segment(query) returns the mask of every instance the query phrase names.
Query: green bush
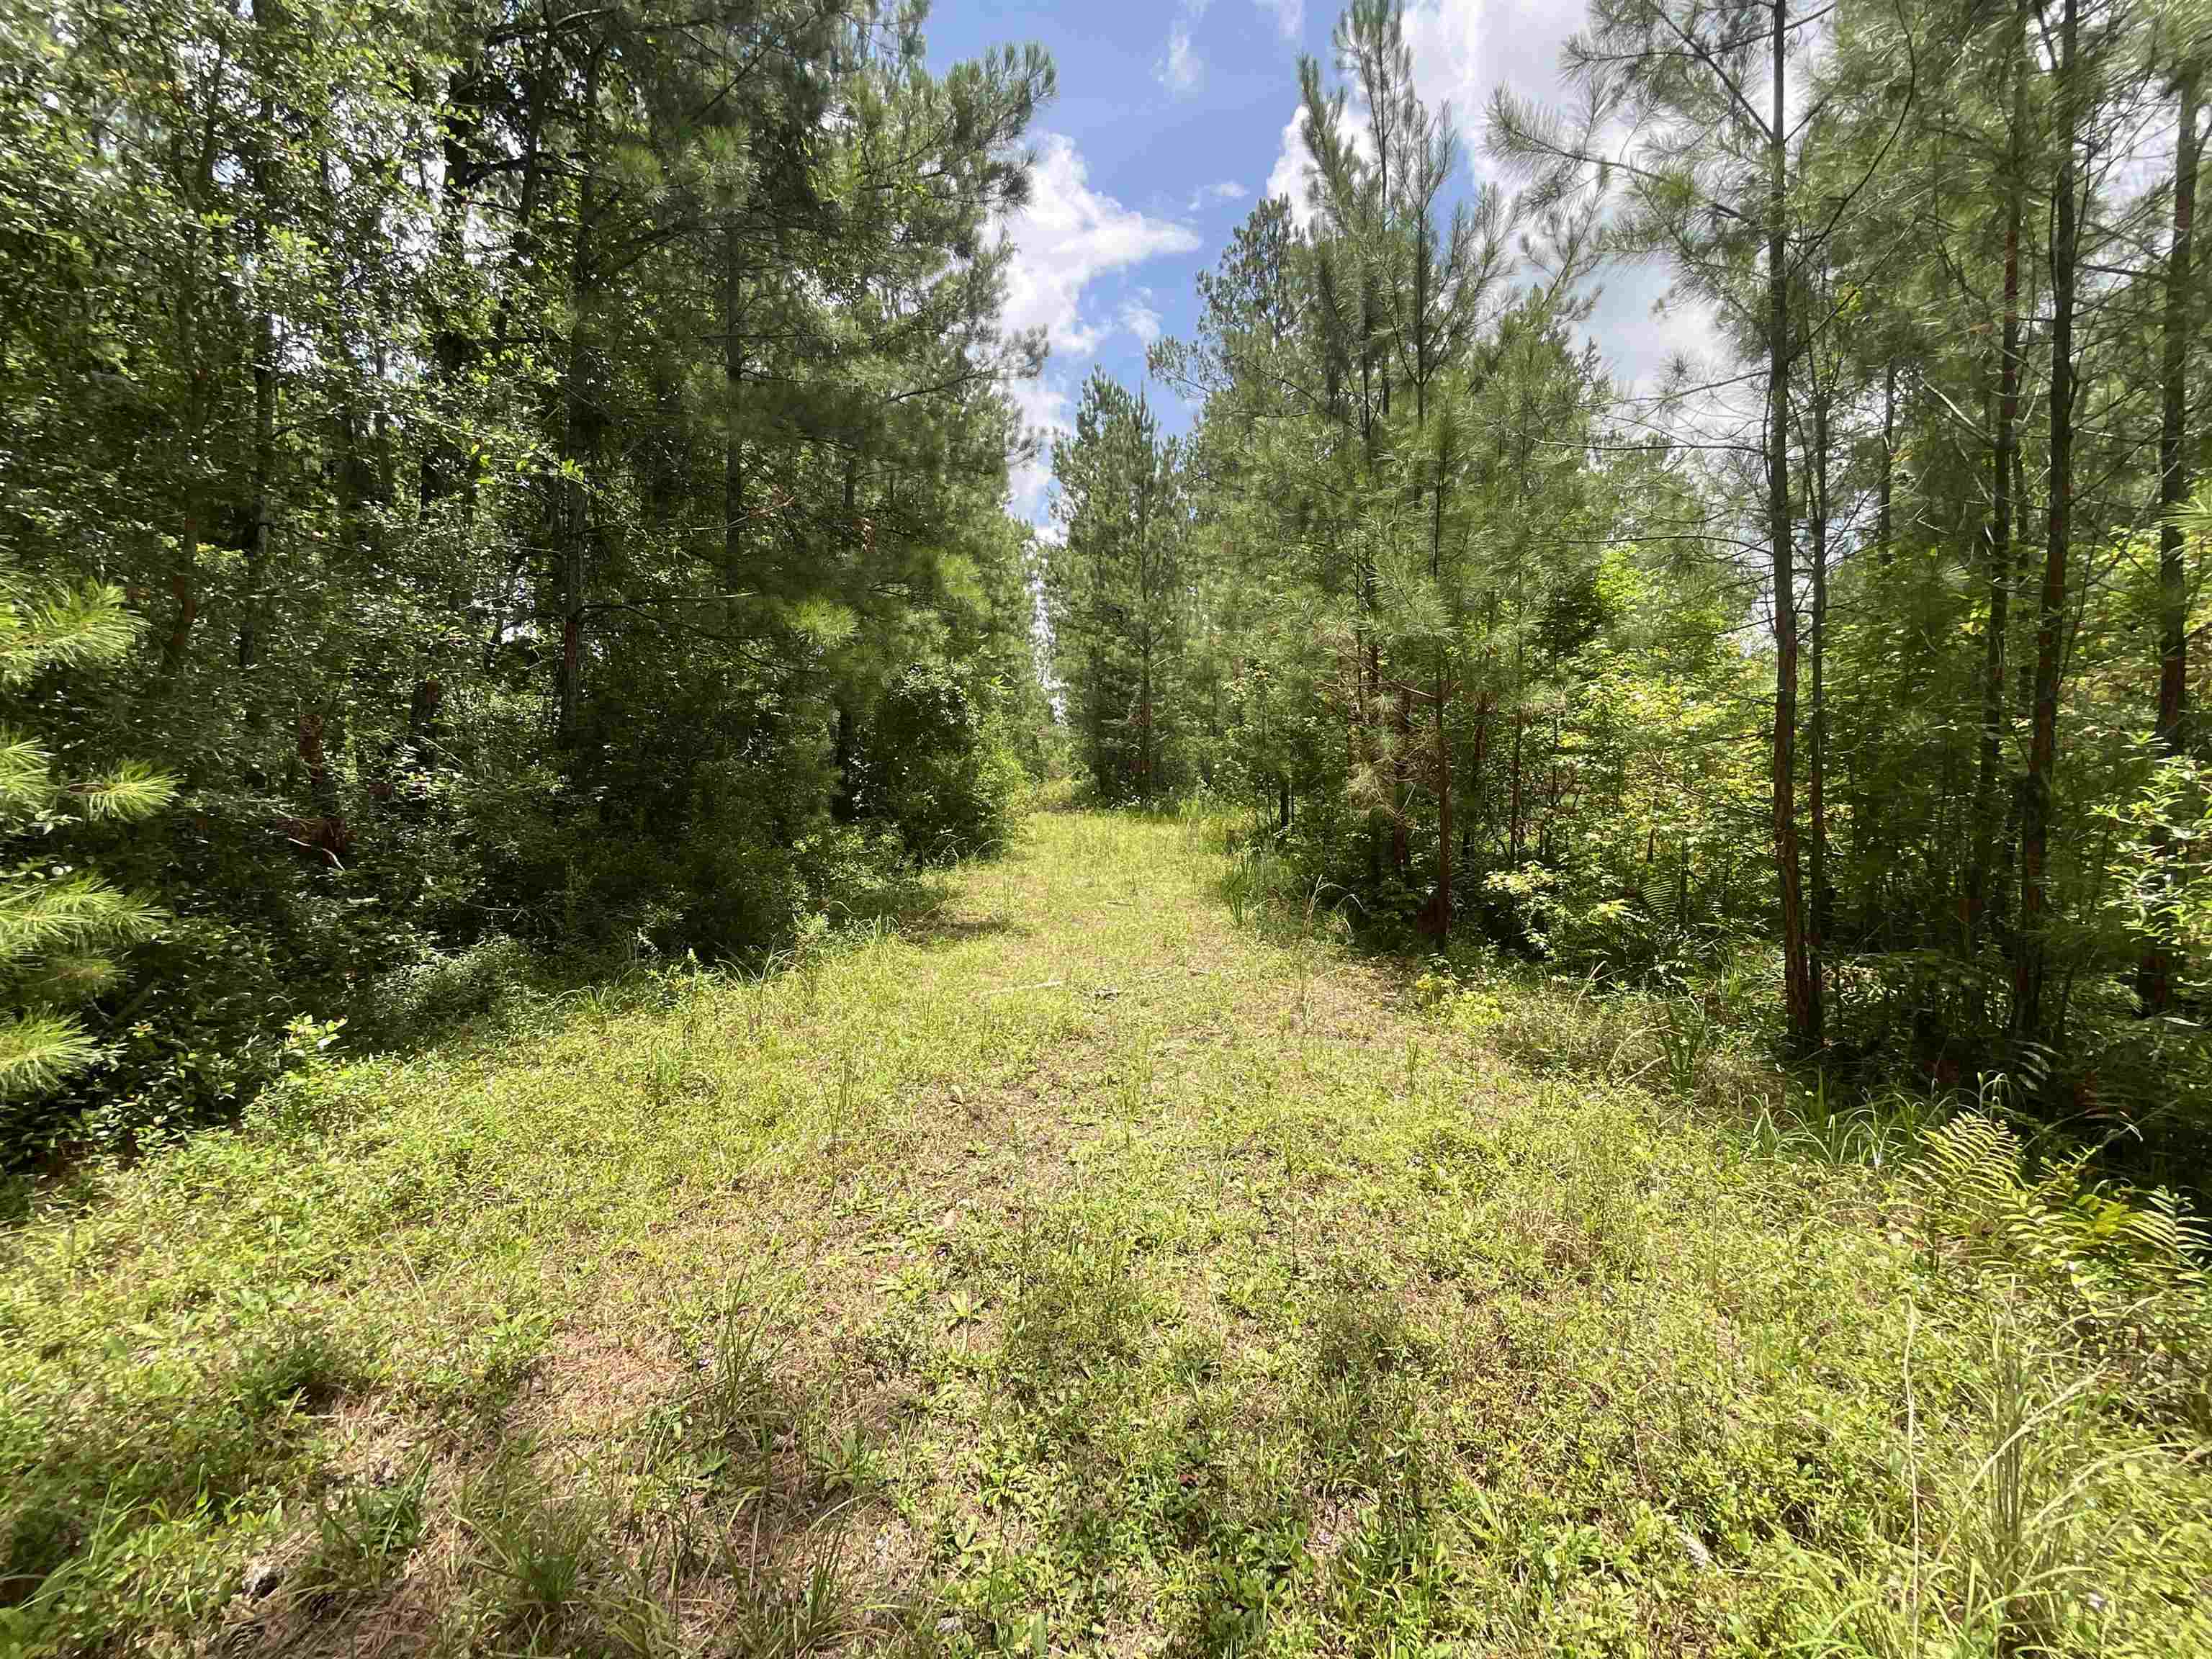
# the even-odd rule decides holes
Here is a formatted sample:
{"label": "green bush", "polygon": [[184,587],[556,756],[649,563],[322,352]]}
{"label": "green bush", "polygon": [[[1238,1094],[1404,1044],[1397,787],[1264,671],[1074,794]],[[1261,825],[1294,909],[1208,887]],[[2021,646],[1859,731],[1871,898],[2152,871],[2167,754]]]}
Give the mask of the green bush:
{"label": "green bush", "polygon": [[1003,841],[1013,821],[1027,779],[1012,744],[993,728],[975,700],[956,678],[940,667],[917,665],[908,669],[887,691],[873,713],[858,766],[854,804],[859,812],[890,823],[915,860],[926,864],[947,863],[989,850]]}

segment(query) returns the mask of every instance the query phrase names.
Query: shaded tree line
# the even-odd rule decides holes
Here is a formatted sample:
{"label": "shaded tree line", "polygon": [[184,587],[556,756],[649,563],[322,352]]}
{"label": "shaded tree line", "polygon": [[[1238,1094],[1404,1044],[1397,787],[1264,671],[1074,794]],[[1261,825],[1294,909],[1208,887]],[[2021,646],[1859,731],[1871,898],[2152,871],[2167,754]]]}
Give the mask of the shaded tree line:
{"label": "shaded tree line", "polygon": [[[123,1140],[233,1106],[274,1067],[289,1019],[415,1020],[379,986],[419,984],[504,939],[586,956],[769,950],[809,914],[890,895],[902,867],[988,843],[1049,718],[1034,667],[1025,532],[1005,513],[1008,467],[1025,442],[1003,389],[1038,366],[1042,343],[1002,326],[1003,216],[1025,199],[1027,125],[1054,82],[1034,48],[928,72],[918,9],[836,0],[535,3],[9,0],[0,35],[0,522],[10,644],[0,688],[10,750],[5,1151],[20,1157],[72,1137]],[[145,924],[122,975],[54,983],[87,868]]]}

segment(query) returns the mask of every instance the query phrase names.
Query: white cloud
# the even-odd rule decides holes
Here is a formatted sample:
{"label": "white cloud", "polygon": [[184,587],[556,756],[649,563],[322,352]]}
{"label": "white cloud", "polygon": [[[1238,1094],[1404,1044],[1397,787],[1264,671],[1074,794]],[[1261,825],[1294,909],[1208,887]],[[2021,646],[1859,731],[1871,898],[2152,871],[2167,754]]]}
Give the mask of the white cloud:
{"label": "white cloud", "polygon": [[1203,76],[1203,64],[1197,54],[1194,41],[1194,30],[1211,4],[1211,0],[1184,0],[1170,27],[1168,42],[1154,73],[1164,87],[1179,97],[1195,90]]}
{"label": "white cloud", "polygon": [[1117,325],[1136,337],[1140,343],[1148,347],[1159,338],[1162,332],[1162,318],[1158,312],[1137,299],[1123,302],[1116,315]]}
{"label": "white cloud", "polygon": [[1304,0],[1254,0],[1259,9],[1273,14],[1279,33],[1284,40],[1295,42],[1302,36],[1304,27]]}
{"label": "white cloud", "polygon": [[1225,180],[1203,186],[1192,194],[1186,209],[1186,212],[1195,213],[1208,204],[1232,202],[1243,199],[1250,194],[1249,188],[1238,182]]}
{"label": "white cloud", "polygon": [[1185,225],[1127,207],[1090,187],[1085,162],[1071,141],[1060,134],[1043,135],[1034,168],[1029,204],[1005,226],[1016,251],[1009,272],[1006,322],[1012,328],[1044,327],[1054,349],[1079,356],[1096,351],[1105,331],[1083,316],[1084,288],[1096,277],[1159,257],[1192,252],[1200,246],[1198,235]]}
{"label": "white cloud", "polygon": [[1065,135],[1041,135],[1027,206],[1002,226],[1015,248],[1008,272],[1004,321],[1012,330],[1043,329],[1054,355],[1068,367],[1008,389],[1026,425],[1042,430],[1047,448],[1037,462],[1018,470],[1013,483],[1016,512],[1035,522],[1042,520],[1049,473],[1048,446],[1053,434],[1067,429],[1074,386],[1088,358],[1116,331],[1127,331],[1146,344],[1158,335],[1162,321],[1143,289],[1105,319],[1085,314],[1085,290],[1097,278],[1158,258],[1190,253],[1201,246],[1198,234],[1180,222],[1145,214],[1091,188],[1081,154]]}
{"label": "white cloud", "polygon": [[[1302,230],[1311,224],[1318,210],[1315,185],[1310,173],[1310,160],[1302,131],[1304,116],[1302,108],[1293,112],[1281,131],[1278,155],[1267,183],[1267,196],[1288,198],[1292,222]],[[1346,117],[1346,131],[1354,152],[1369,156],[1372,148],[1364,125],[1353,111]]]}
{"label": "white cloud", "polygon": [[1480,142],[1480,128],[1488,93],[1481,46],[1486,36],[1495,33],[1503,41],[1534,36],[1546,40],[1548,54],[1541,80],[1549,86],[1560,40],[1583,20],[1565,7],[1550,8],[1549,15],[1559,20],[1547,27],[1546,9],[1514,3],[1514,0],[1413,0],[1405,12],[1406,39],[1413,56],[1415,89],[1432,111],[1448,103],[1461,134]]}
{"label": "white cloud", "polygon": [[1282,131],[1278,155],[1267,181],[1266,191],[1268,198],[1288,198],[1292,221],[1301,228],[1310,224],[1315,215],[1312,187],[1308,176],[1308,157],[1302,135],[1303,109],[1294,112]]}
{"label": "white cloud", "polygon": [[[1449,104],[1472,175],[1486,179],[1496,176],[1483,153],[1487,107],[1492,89],[1502,83],[1542,102],[1558,102],[1564,94],[1559,71],[1563,42],[1583,21],[1580,8],[1546,0],[1410,0],[1405,10],[1405,32],[1413,56],[1415,88],[1431,109]],[[1600,273],[1604,289],[1588,330],[1625,386],[1650,388],[1676,351],[1711,357],[1718,346],[1711,319],[1701,306],[1687,305],[1663,313],[1654,310],[1672,275],[1664,266],[1610,268]],[[1282,128],[1276,161],[1266,184],[1268,195],[1288,197],[1296,224],[1310,226],[1316,212],[1298,113]],[[1356,107],[1347,112],[1356,143],[1362,128]]]}
{"label": "white cloud", "polygon": [[1033,380],[1018,382],[1009,388],[1009,395],[1025,425],[1043,434],[1036,457],[1014,468],[1010,480],[1012,510],[1015,515],[1041,527],[1048,523],[1048,499],[1051,479],[1051,445],[1054,436],[1070,429],[1068,416],[1072,398],[1062,377],[1048,374]]}

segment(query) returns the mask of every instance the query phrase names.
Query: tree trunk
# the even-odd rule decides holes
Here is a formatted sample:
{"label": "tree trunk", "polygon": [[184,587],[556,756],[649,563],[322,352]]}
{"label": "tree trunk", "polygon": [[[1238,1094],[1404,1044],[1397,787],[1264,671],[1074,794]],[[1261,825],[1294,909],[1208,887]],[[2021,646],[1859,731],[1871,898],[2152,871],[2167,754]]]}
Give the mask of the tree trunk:
{"label": "tree trunk", "polygon": [[597,414],[587,382],[591,356],[589,338],[597,283],[592,264],[592,236],[597,206],[596,150],[598,127],[597,94],[603,49],[595,44],[588,59],[582,94],[584,114],[578,211],[571,257],[572,328],[567,370],[562,477],[559,486],[562,510],[560,596],[562,625],[558,688],[557,732],[563,743],[574,741],[580,696],[587,538],[590,532],[586,476],[596,449]]}
{"label": "tree trunk", "polygon": [[1880,478],[1876,536],[1878,561],[1885,567],[1892,561],[1893,522],[1893,517],[1895,397],[1897,367],[1893,358],[1885,363],[1882,425],[1882,453]]}
{"label": "tree trunk", "polygon": [[1452,781],[1447,717],[1450,685],[1441,664],[1436,676],[1434,729],[1439,818],[1435,914],[1435,938],[1439,947],[1448,943],[1452,915]]}
{"label": "tree trunk", "polygon": [[2023,212],[2024,179],[2021,155],[2027,121],[2027,13],[2021,9],[2014,49],[2014,97],[2008,145],[2001,357],[1991,484],[1993,507],[1985,539],[1989,606],[1984,640],[1982,720],[1972,848],[1966,900],[1965,947],[1969,958],[1980,950],[1998,817],[1998,788],[2005,719],[2005,685],[2012,563],[2013,493],[2021,381],[2020,246]]}
{"label": "tree trunk", "polygon": [[1812,893],[1807,954],[1813,1021],[1811,1041],[1816,1045],[1825,1042],[1824,954],[1833,909],[1827,878],[1827,829],[1825,802],[1826,774],[1825,627],[1826,607],[1829,410],[1830,386],[1819,384],[1816,362],[1812,465],[1813,483],[1810,520],[1812,568],[1810,634],[1811,666],[1808,802],[1810,830],[1809,867]]}
{"label": "tree trunk", "polygon": [[[2160,680],[2154,741],[2160,757],[2181,757],[2187,745],[2187,589],[2184,533],[2174,515],[2188,498],[2191,482],[2186,447],[2189,349],[2194,338],[2191,312],[2193,210],[2200,156],[2197,125],[2199,107],[2200,70],[2192,63],[2180,76],[2177,90],[2179,119],[2172,241],[2169,252],[2162,347],[2163,403],[2160,438]],[[2139,993],[2144,1013],[2163,1013],[2172,1006],[2174,965],[2170,950],[2155,934],[2146,946],[2139,975]],[[2160,864],[2170,864],[2173,854],[2170,837],[2160,838]],[[2171,868],[2160,872],[2162,882],[2171,885]]]}
{"label": "tree trunk", "polygon": [[2055,223],[2051,254],[2053,307],[2050,414],[2050,500],[2044,580],[2039,612],[2030,758],[2023,795],[2021,854],[2021,893],[2011,1025],[2016,1039],[2033,1042],[2043,1035],[2043,996],[2047,969],[2047,842],[2053,804],[2057,702],[2065,621],[2072,498],[2073,408],[2075,398],[2074,331],[2077,249],[2076,179],[2078,0],[2064,0],[2057,61],[2059,165],[2055,186]]}
{"label": "tree trunk", "polygon": [[724,580],[734,590],[742,566],[746,492],[746,478],[739,419],[745,367],[745,344],[743,325],[743,275],[738,234],[733,222],[723,230],[724,285],[724,370],[726,403],[724,465]]}
{"label": "tree trunk", "polygon": [[1409,817],[1412,805],[1408,750],[1411,742],[1411,688],[1401,681],[1395,690],[1393,722],[1393,803],[1391,846],[1394,874],[1401,884],[1407,878],[1409,857]]}
{"label": "tree trunk", "polygon": [[1139,763],[1140,798],[1146,805],[1152,805],[1153,793],[1152,751],[1152,653],[1148,641],[1142,648],[1140,657]]}
{"label": "tree trunk", "polygon": [[[258,106],[258,127],[252,158],[252,177],[256,203],[253,236],[257,285],[252,376],[255,410],[252,520],[246,556],[246,577],[237,650],[239,669],[250,672],[259,659],[258,631],[272,533],[277,398],[276,327],[270,297],[264,286],[269,281],[270,220],[275,183],[267,153],[276,125],[276,109],[270,82],[277,53],[269,34],[277,14],[268,0],[256,6],[258,29],[263,39],[264,93]],[[249,706],[256,702],[249,685],[246,693]],[[258,723],[258,708],[248,718]]]}
{"label": "tree trunk", "polygon": [[1799,1053],[1809,1052],[1818,1041],[1819,1018],[1810,969],[1796,816],[1794,753],[1798,664],[1788,466],[1787,418],[1790,358],[1786,232],[1786,52],[1787,0],[1772,0],[1771,125],[1768,133],[1769,194],[1767,234],[1769,362],[1767,459],[1769,535],[1771,545],[1774,630],[1777,645],[1777,683],[1771,758],[1771,823],[1784,949],[1785,1016],[1790,1045]]}
{"label": "tree trunk", "polygon": [[1522,710],[1516,705],[1514,715],[1509,793],[1509,818],[1507,848],[1509,863],[1517,867],[1521,860],[1523,840],[1523,732],[1525,721]]}
{"label": "tree trunk", "polygon": [[186,224],[185,252],[176,302],[178,363],[189,385],[185,401],[185,447],[177,556],[167,581],[175,608],[161,654],[161,671],[164,683],[175,676],[184,665],[200,605],[198,558],[206,495],[200,474],[206,460],[202,452],[210,417],[210,375],[199,358],[198,313],[202,218],[210,208],[218,153],[218,117],[228,61],[228,34],[220,40],[209,85],[207,110],[189,198],[193,211]]}

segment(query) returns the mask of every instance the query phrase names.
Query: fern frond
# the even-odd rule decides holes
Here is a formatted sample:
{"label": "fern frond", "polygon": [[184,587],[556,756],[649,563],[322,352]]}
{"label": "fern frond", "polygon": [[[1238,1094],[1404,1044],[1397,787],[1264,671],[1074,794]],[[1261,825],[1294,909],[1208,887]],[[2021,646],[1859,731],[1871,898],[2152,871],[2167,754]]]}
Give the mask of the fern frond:
{"label": "fern frond", "polygon": [[1966,1113],[1942,1125],[1928,1137],[1923,1157],[1908,1178],[1908,1190],[1917,1203],[1930,1243],[1949,1242],[1965,1245],[1971,1255],[1979,1256],[2002,1235],[2028,1195],[2019,1176],[2022,1149],[2017,1134],[1997,1120],[1979,1113]]}
{"label": "fern frond", "polygon": [[99,1056],[99,1048],[76,1021],[58,1015],[33,1012],[13,1015],[0,1014],[0,1098],[15,1097],[46,1091],[92,1063]]}

